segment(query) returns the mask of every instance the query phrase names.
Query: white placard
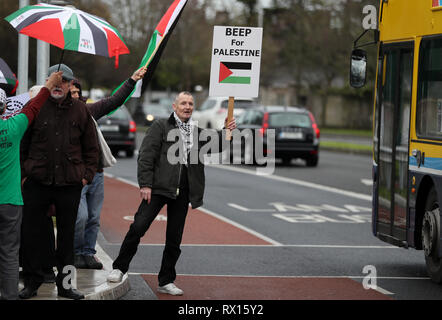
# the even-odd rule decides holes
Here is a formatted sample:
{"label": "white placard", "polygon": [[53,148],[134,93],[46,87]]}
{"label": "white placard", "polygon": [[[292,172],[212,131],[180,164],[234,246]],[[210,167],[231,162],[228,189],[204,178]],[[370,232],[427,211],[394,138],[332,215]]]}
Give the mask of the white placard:
{"label": "white placard", "polygon": [[214,26],[209,94],[209,96],[222,96],[245,97],[253,98],[258,97],[259,91],[259,83],[262,41],[263,28],[224,26]]}

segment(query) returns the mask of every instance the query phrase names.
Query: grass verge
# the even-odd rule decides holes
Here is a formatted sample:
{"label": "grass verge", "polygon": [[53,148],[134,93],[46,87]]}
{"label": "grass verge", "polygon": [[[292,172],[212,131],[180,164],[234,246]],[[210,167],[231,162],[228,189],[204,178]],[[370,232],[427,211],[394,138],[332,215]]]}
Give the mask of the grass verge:
{"label": "grass verge", "polygon": [[372,131],[370,130],[365,130],[345,129],[325,128],[320,128],[321,134],[344,135],[372,138]]}
{"label": "grass verge", "polygon": [[321,141],[320,144],[320,148],[339,151],[343,151],[359,153],[369,154],[373,151],[371,146],[356,144],[343,142],[327,141]]}

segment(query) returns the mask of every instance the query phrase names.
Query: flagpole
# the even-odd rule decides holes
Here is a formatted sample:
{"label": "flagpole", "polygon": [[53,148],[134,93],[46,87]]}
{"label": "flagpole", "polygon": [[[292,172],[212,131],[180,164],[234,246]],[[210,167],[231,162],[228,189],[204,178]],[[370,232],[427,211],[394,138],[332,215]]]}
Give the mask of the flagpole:
{"label": "flagpole", "polygon": [[[145,81],[149,82],[155,69],[159,59],[162,53],[163,47],[161,47],[163,42],[166,44],[170,34],[171,34],[180,16],[182,11],[187,3],[187,0],[174,0],[174,1],[167,11],[165,15],[161,19],[154,32],[150,40],[147,50],[140,63],[140,68],[149,66],[150,67],[147,74],[147,79],[145,76],[141,81],[145,82]],[[152,49],[153,42],[158,40],[157,36],[162,36],[158,43],[155,47],[152,52],[148,51]],[[115,93],[123,84],[123,83],[112,92]],[[126,100],[125,103],[132,95],[133,91]],[[147,58],[147,61],[144,64],[143,60]],[[153,61],[154,65],[150,66]],[[164,41],[165,37],[167,39]],[[149,55],[148,59],[147,55]]]}
{"label": "flagpole", "polygon": [[152,59],[155,55],[162,42],[165,37],[162,37],[160,41],[156,47],[155,48],[148,60],[144,66],[145,67],[147,67]]}

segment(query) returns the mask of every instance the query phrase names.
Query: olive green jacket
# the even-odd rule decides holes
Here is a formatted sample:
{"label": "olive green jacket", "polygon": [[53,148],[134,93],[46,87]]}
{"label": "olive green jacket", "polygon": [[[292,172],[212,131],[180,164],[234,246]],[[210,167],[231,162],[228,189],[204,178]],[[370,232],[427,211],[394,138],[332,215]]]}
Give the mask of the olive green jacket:
{"label": "olive green jacket", "polygon": [[[176,199],[180,183],[181,169],[182,164],[178,163],[170,163],[167,158],[169,148],[175,144],[176,155],[178,153],[177,144],[178,138],[174,141],[168,141],[167,138],[170,131],[178,128],[172,112],[172,115],[167,119],[156,120],[148,130],[145,136],[140,149],[138,157],[138,168],[137,173],[139,188],[148,187],[152,189],[152,194],[156,194],[165,196],[169,198]],[[197,208],[203,204],[203,199],[205,184],[204,164],[200,161],[199,156],[195,157],[194,155],[198,155],[201,148],[207,142],[195,141],[199,138],[194,134],[194,142],[191,153],[193,155],[189,158],[195,161],[190,161],[187,170],[189,185],[189,197],[192,208]],[[198,128],[198,136],[202,129]]]}

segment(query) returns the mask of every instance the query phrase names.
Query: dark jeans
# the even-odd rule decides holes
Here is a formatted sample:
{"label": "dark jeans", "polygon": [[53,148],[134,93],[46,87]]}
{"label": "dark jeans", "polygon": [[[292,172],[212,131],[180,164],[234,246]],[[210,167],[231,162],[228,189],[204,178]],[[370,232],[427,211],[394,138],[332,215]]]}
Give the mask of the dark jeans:
{"label": "dark jeans", "polygon": [[[159,285],[162,286],[172,282],[176,279],[176,272],[175,267],[181,252],[180,248],[189,202],[189,193],[187,179],[184,179],[181,184],[179,196],[175,199],[171,199],[160,195],[152,195],[150,204],[145,200],[142,201],[135,215],[134,220],[130,227],[128,232],[125,237],[118,256],[113,265],[113,269],[118,269],[124,273],[128,271],[130,262],[136,253],[138,245],[140,241],[163,206],[167,204],[167,216],[166,241],[162,259],[161,268],[158,277]],[[182,176],[187,177],[186,172]]]}
{"label": "dark jeans", "polygon": [[30,286],[37,289],[43,282],[43,268],[47,266],[48,262],[48,253],[50,249],[48,241],[48,209],[51,203],[55,204],[56,213],[57,235],[57,248],[55,253],[56,263],[58,273],[56,281],[57,286],[61,286],[64,277],[70,273],[63,273],[64,266],[74,266],[74,237],[75,223],[80,199],[82,184],[71,186],[50,186],[44,185],[32,180],[26,180],[23,189],[24,208],[23,215],[21,245],[22,261],[24,280],[25,286]]}
{"label": "dark jeans", "polygon": [[[45,232],[43,236],[46,236],[47,246],[46,245],[47,250],[46,254],[41,257],[43,260],[43,269],[44,273],[53,272],[53,268],[56,264],[55,253],[55,240],[54,225],[52,217],[48,215],[52,211],[50,208],[48,214],[47,221],[47,232]],[[22,250],[20,247],[20,266],[23,266]],[[55,207],[53,210],[55,213]]]}
{"label": "dark jeans", "polygon": [[22,218],[22,206],[4,204],[0,204],[0,295],[2,300],[14,300],[18,299],[19,273],[19,256],[20,234],[20,229]]}

